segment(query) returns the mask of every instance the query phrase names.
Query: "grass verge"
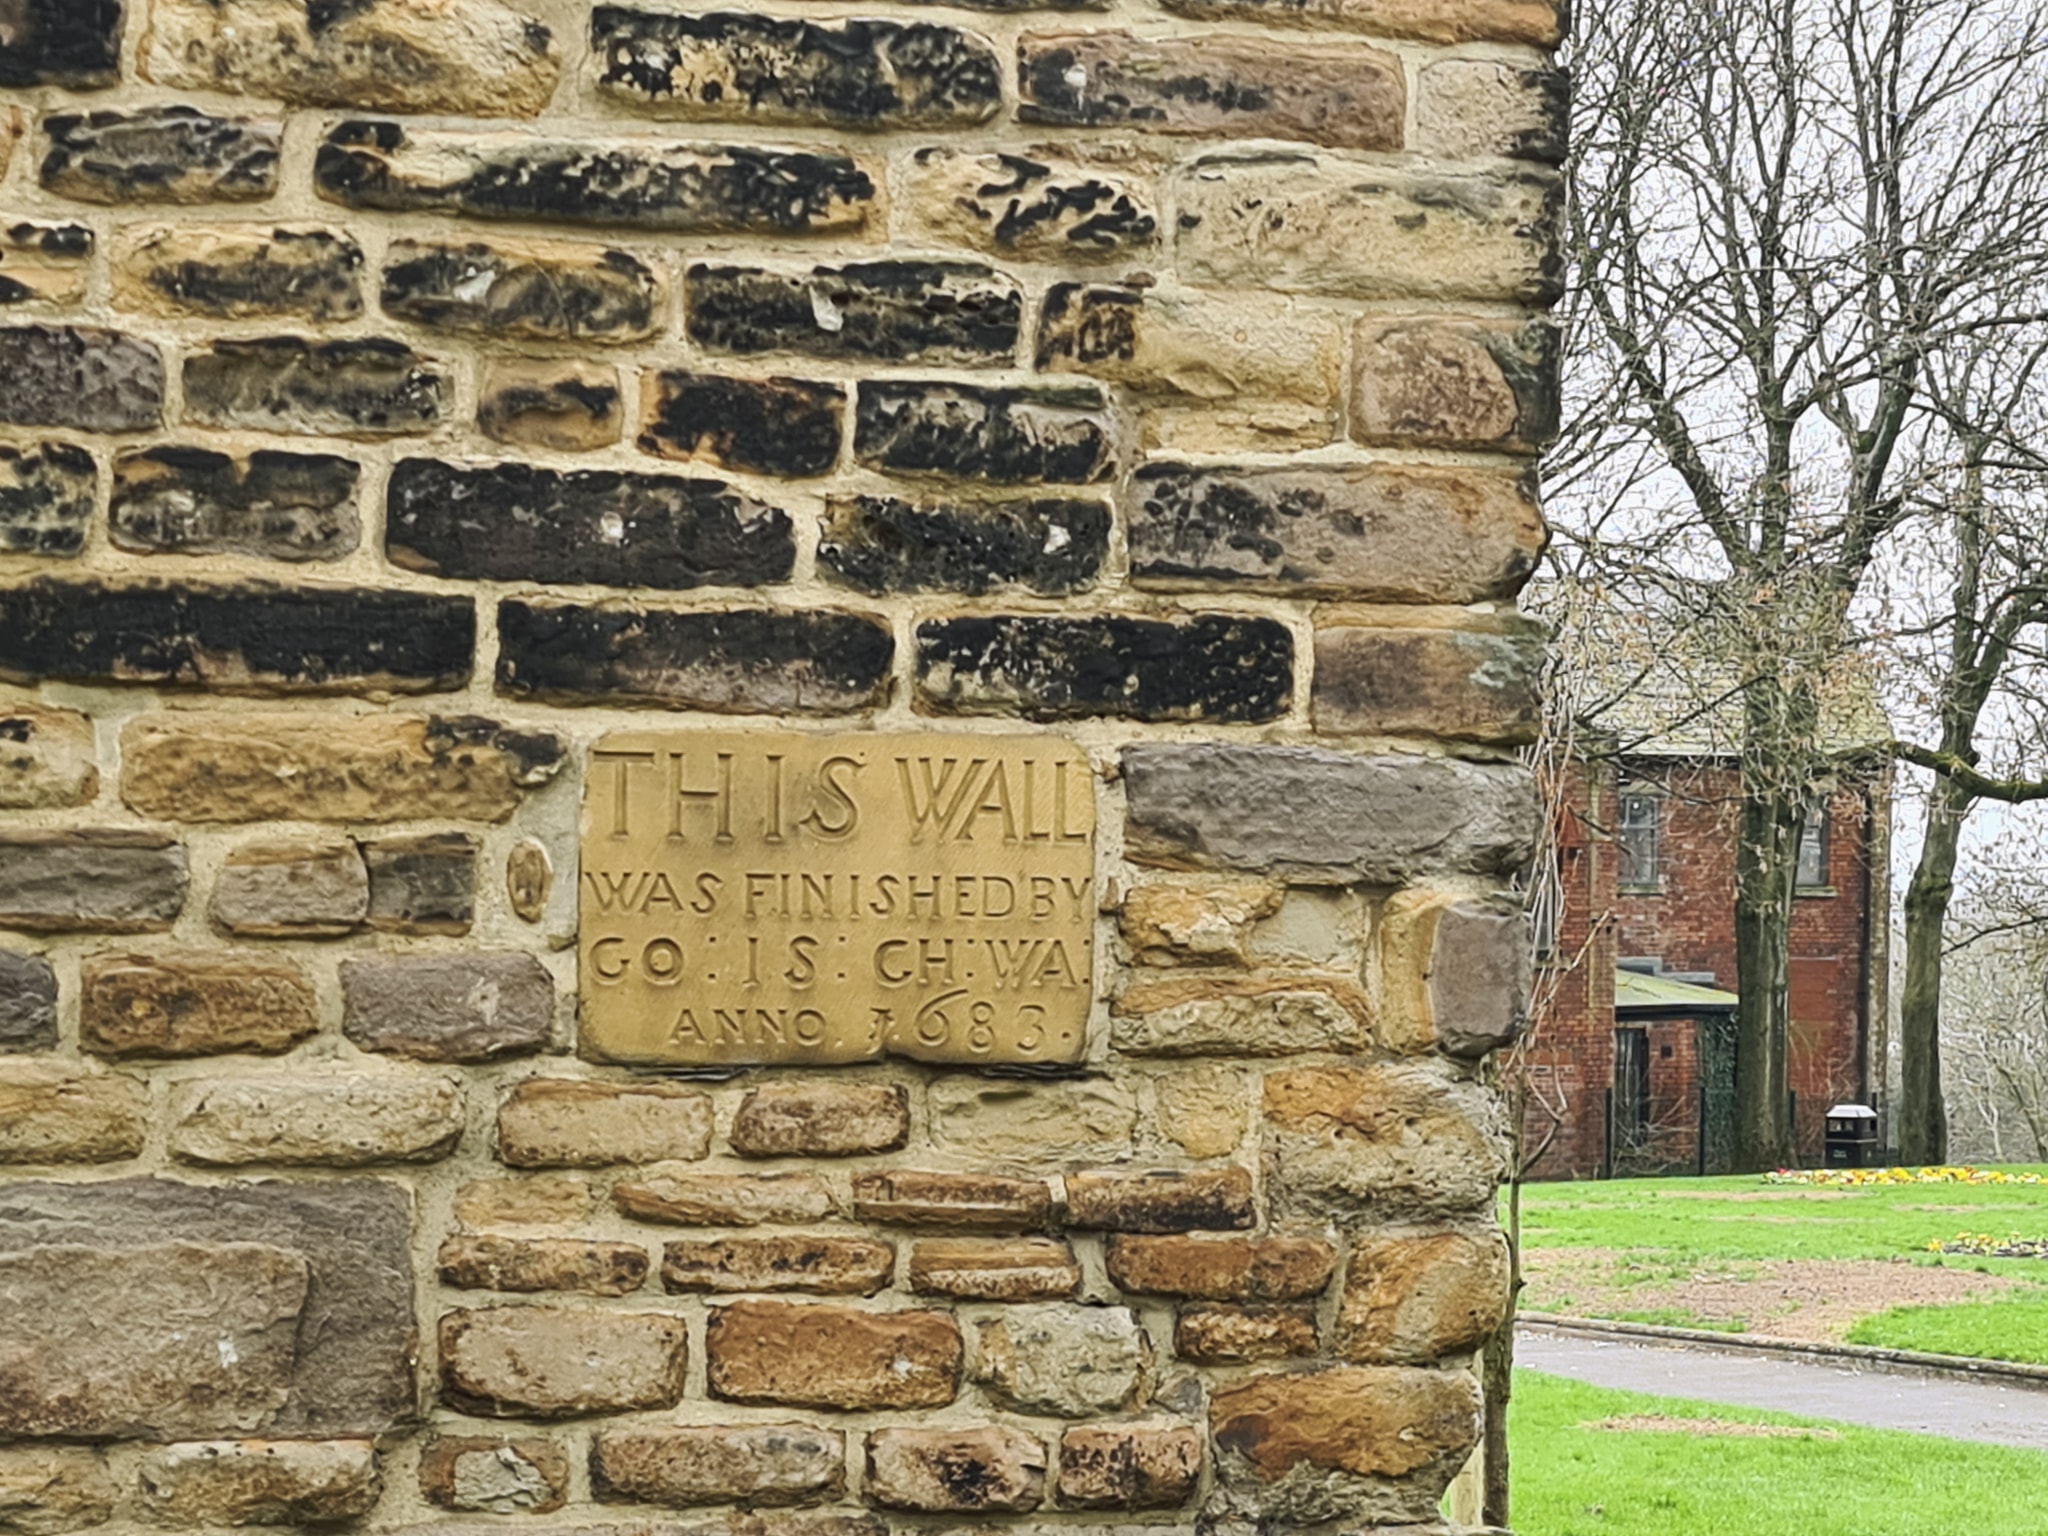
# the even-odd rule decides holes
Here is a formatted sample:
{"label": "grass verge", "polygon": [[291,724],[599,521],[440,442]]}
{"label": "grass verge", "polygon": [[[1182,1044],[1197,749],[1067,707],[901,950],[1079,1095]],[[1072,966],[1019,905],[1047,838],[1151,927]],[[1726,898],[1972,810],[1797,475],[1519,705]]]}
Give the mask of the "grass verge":
{"label": "grass verge", "polygon": [[2026,1363],[2048,1363],[2048,1293],[2021,1292],[2013,1296],[1941,1306],[1902,1306],[1859,1321],[1846,1335],[1850,1343],[1949,1355],[1964,1355]]}

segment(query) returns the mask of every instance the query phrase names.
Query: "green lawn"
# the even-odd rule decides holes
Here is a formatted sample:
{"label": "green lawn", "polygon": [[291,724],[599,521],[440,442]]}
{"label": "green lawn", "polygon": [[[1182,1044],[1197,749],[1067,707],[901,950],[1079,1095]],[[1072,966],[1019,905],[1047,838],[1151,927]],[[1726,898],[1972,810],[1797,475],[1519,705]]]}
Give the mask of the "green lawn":
{"label": "green lawn", "polygon": [[[1931,1536],[1951,1532],[1979,1536],[2039,1536],[2048,1522],[2048,1454],[1804,1420],[1742,1409],[1606,1390],[1525,1371],[1518,1372],[1511,1420],[1513,1527],[1519,1536]],[[1600,1430],[1588,1425],[1629,1414],[1827,1428],[1838,1438],[1759,1438],[1672,1432]]]}

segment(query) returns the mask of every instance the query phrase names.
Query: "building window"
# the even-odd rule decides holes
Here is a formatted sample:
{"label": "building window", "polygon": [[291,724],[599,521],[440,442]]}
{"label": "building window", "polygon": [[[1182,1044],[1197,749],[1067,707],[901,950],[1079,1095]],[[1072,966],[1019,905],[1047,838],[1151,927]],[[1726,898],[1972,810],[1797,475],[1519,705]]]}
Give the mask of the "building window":
{"label": "building window", "polygon": [[1618,1027],[1615,1032],[1615,1074],[1612,1095],[1612,1134],[1616,1155],[1640,1154],[1648,1147],[1651,1129],[1650,1061],[1648,1031],[1640,1027]]}
{"label": "building window", "polygon": [[1661,888],[1661,845],[1663,797],[1647,790],[1627,790],[1620,793],[1617,843],[1620,857],[1618,880],[1623,889],[1656,890]]}
{"label": "building window", "polygon": [[1796,886],[1803,889],[1817,890],[1829,887],[1828,868],[1828,840],[1829,822],[1825,806],[1815,805],[1808,809],[1802,826],[1797,858]]}

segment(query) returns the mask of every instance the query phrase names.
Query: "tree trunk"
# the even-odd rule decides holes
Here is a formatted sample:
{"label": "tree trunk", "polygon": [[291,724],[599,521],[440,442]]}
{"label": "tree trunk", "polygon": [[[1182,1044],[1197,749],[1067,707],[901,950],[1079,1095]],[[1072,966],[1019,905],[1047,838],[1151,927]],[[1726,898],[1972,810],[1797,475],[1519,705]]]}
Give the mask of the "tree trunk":
{"label": "tree trunk", "polygon": [[1947,1122],[1940,1067],[1940,1022],[1945,921],[1951,898],[1961,832],[1970,804],[1969,795],[1946,776],[1937,776],[1930,799],[1921,853],[1905,897],[1905,964],[1900,1020],[1902,1075],[1899,1130],[1900,1158],[1910,1165],[1939,1165],[1947,1160]]}
{"label": "tree trunk", "polygon": [[1483,1472],[1482,1519],[1487,1526],[1505,1530],[1511,1526],[1509,1420],[1513,1376],[1515,1331],[1522,1283],[1520,1227],[1521,1178],[1518,1171],[1509,1189],[1509,1216],[1507,1231],[1510,1253],[1510,1279],[1508,1312],[1500,1326],[1483,1346],[1481,1368],[1484,1411],[1482,1468]]}
{"label": "tree trunk", "polygon": [[1738,1004],[1737,1023],[1735,1169],[1746,1173],[1790,1166],[1795,1156],[1789,1102],[1790,979],[1789,970],[1790,927],[1799,829],[1803,819],[1797,800],[1774,783],[1765,788],[1745,783],[1741,812],[1741,829],[1736,854],[1736,899],[1735,922]]}

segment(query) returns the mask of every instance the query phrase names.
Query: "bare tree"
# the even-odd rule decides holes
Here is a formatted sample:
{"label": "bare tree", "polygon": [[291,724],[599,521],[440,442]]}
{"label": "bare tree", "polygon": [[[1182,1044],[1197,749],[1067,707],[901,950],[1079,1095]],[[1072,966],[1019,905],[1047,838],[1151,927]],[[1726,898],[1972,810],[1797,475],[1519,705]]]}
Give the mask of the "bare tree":
{"label": "bare tree", "polygon": [[1944,1053],[1951,1067],[1944,1084],[1956,1153],[1968,1159],[2048,1161],[2048,888],[2040,874],[2041,839],[2022,830],[2007,840],[2024,850],[2024,858],[1978,882],[1955,913],[1960,936],[1951,946],[1944,978]]}

